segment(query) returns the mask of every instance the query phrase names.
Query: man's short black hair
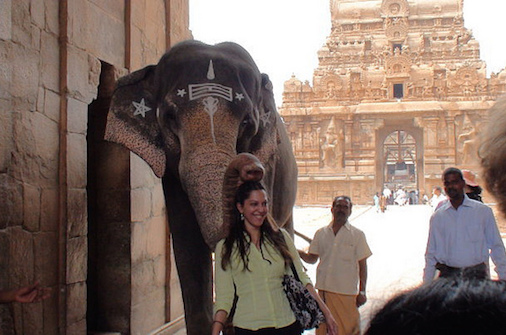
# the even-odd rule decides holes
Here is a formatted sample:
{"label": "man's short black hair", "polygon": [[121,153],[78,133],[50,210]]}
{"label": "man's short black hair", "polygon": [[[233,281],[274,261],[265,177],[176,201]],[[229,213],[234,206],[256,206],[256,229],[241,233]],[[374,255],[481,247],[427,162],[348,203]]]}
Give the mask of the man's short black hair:
{"label": "man's short black hair", "polygon": [[350,209],[353,205],[353,204],[350,197],[346,195],[339,195],[341,196],[336,196],[333,201],[332,204],[333,208],[334,207],[338,200],[342,199],[347,200],[350,204]]}
{"label": "man's short black hair", "polygon": [[453,167],[448,167],[450,168],[445,169],[443,173],[442,178],[444,180],[446,176],[450,174],[454,174],[458,176],[463,182],[464,180],[463,175],[461,170],[457,168]]}

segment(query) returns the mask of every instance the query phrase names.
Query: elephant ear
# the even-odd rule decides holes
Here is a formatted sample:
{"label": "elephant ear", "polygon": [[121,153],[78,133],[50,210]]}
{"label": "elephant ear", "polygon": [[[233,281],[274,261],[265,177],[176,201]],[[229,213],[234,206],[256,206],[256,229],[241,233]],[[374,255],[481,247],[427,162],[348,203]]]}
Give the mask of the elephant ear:
{"label": "elephant ear", "polygon": [[154,88],[154,74],[156,66],[151,65],[119,79],[114,93],[112,98],[107,120],[105,135],[106,140],[121,144],[139,156],[148,163],[158,177],[162,177],[165,173],[166,161],[166,155],[164,149],[164,143],[159,124],[157,120],[156,99],[152,92],[157,92]]}
{"label": "elephant ear", "polygon": [[258,132],[252,140],[250,150],[253,154],[259,158],[264,166],[276,152],[278,144],[278,130],[277,132],[278,123],[281,122],[276,108],[273,91],[273,86],[267,74],[262,74],[261,93],[261,101],[259,107],[259,123]]}

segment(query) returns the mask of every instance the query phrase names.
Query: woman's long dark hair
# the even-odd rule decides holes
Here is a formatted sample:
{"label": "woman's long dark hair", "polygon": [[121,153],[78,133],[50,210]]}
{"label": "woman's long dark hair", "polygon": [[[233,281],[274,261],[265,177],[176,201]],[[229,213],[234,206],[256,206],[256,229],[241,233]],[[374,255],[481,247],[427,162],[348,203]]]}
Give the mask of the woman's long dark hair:
{"label": "woman's long dark hair", "polygon": [[[244,205],[245,201],[249,198],[252,192],[257,190],[266,191],[261,183],[249,181],[240,185],[237,191],[234,207],[235,209],[235,219],[233,224],[231,225],[229,235],[226,237],[222,254],[222,260],[221,264],[223,271],[230,264],[233,251],[235,246],[237,252],[243,261],[244,269],[250,271],[248,267],[249,260],[248,256],[249,250],[249,244],[245,236],[246,232],[244,222],[241,217],[236,205],[239,204]],[[265,239],[270,242],[283,258],[285,262],[285,266],[289,264],[292,260],[290,253],[282,232],[278,228],[272,216],[268,214],[266,219],[263,223],[261,227],[260,245],[262,245]]]}

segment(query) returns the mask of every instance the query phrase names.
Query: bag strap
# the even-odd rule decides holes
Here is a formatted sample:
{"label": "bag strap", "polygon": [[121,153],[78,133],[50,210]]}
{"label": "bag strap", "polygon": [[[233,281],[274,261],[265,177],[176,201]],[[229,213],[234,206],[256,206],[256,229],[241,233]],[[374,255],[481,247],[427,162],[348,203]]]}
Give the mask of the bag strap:
{"label": "bag strap", "polygon": [[300,278],[299,277],[296,269],[294,265],[293,260],[290,263],[290,264],[292,271],[292,272],[294,276],[297,281],[301,282]]}
{"label": "bag strap", "polygon": [[[293,262],[293,259],[290,260],[290,265],[292,272],[294,276],[297,281],[301,282],[300,278],[299,277],[296,269]],[[286,245],[286,240],[283,233],[281,232],[280,232],[285,242]]]}

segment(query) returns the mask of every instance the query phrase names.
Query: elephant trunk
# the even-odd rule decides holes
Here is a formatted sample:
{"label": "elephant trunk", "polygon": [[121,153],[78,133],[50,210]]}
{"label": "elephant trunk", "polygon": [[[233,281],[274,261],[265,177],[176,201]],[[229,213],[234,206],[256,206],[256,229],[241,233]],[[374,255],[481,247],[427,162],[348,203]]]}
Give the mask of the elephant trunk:
{"label": "elephant trunk", "polygon": [[223,177],[229,163],[235,154],[219,150],[208,149],[197,150],[187,153],[187,157],[181,157],[181,163],[179,167],[182,184],[186,191],[195,213],[203,237],[209,247],[213,250],[217,242],[226,236],[223,227],[223,209],[222,205],[223,201],[222,191],[223,183]]}

